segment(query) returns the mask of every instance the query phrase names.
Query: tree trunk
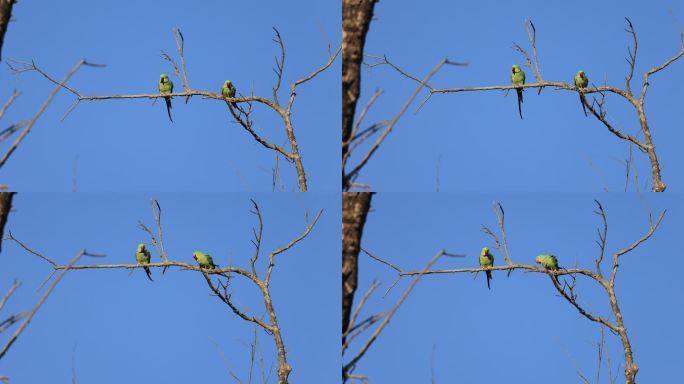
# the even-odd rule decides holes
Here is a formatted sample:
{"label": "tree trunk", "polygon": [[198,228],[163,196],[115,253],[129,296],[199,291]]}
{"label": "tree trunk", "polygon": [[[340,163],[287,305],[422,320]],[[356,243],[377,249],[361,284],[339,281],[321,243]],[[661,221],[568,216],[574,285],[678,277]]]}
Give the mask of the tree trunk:
{"label": "tree trunk", "polygon": [[2,47],[4,42],[4,38],[8,25],[10,21],[11,17],[12,8],[16,0],[0,0],[0,61],[1,59]]}
{"label": "tree trunk", "polygon": [[[363,51],[366,37],[373,14],[374,6],[377,0],[343,0],[342,5],[342,142],[346,143],[351,136],[356,106],[360,93],[361,73],[360,69],[363,57]],[[344,157],[348,149],[346,145],[342,147],[342,156]],[[347,185],[348,181],[343,179],[343,188]]]}
{"label": "tree trunk", "polygon": [[14,192],[0,192],[0,253],[2,248],[2,238],[4,238],[4,229],[9,213],[11,209],[11,205]]}
{"label": "tree trunk", "polygon": [[[342,200],[342,270],[342,330],[343,334],[348,328],[352,309],[354,295],[357,287],[358,263],[358,255],[360,250],[361,240],[363,229],[370,206],[372,193],[366,192],[343,193]],[[342,344],[345,342],[343,337]]]}

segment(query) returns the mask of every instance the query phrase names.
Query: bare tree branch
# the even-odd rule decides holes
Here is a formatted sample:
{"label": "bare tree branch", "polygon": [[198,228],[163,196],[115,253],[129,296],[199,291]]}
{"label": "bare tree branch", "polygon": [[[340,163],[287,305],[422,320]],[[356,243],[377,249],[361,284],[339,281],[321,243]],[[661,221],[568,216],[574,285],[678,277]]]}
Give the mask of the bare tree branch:
{"label": "bare tree branch", "polygon": [[70,262],[56,278],[51,285],[42,296],[34,307],[22,323],[0,351],[0,358],[1,360],[34,316],[62,278],[67,271],[83,256],[88,254],[85,250],[81,250]]}
{"label": "bare tree branch", "polygon": [[45,101],[31,120],[26,125],[21,133],[0,160],[0,167],[1,169],[15,150],[29,132],[35,123],[42,114],[58,92],[78,69],[83,65],[91,65],[85,59],[81,59],[71,70],[55,88]]}
{"label": "bare tree branch", "polygon": [[[353,358],[343,366],[342,372],[343,382],[346,382],[351,376],[358,362],[365,354],[372,345],[389,322],[398,309],[412,291],[423,275],[422,274],[418,274],[407,288],[388,313],[380,324]],[[423,272],[428,271],[431,266],[443,256],[447,253],[443,250],[440,250],[437,254],[432,257],[423,270]]]}

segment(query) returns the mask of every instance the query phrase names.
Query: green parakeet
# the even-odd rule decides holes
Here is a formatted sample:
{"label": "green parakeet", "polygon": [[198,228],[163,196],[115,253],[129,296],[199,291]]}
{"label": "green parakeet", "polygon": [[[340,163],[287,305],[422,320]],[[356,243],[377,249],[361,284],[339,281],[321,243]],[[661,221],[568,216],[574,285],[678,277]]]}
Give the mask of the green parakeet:
{"label": "green parakeet", "polygon": [[[230,98],[234,98],[236,94],[236,89],[232,82],[230,80],[226,80],[223,85],[222,88],[222,95],[225,97]],[[236,108],[237,108],[237,104],[235,102],[231,102],[231,105]]]}
{"label": "green parakeet", "polygon": [[[136,253],[136,260],[138,264],[149,264],[151,259],[150,252],[146,249],[144,244],[140,243],[137,248]],[[151,272],[149,268],[145,266],[144,269],[150,281],[154,281],[151,277]]]}
{"label": "green parakeet", "polygon": [[[162,94],[168,94],[173,93],[173,82],[169,78],[167,74],[163,73],[160,77],[158,85],[159,93]],[[172,123],[173,122],[170,111],[172,107],[171,102],[171,96],[166,96],[165,98],[168,116]]]}
{"label": "green parakeet", "polygon": [[[489,251],[489,247],[483,247],[481,253],[479,257],[479,262],[481,267],[492,267],[493,265],[494,259],[493,255]],[[492,274],[490,270],[485,271],[487,279],[487,283],[488,289],[491,289],[490,285],[490,281],[492,278]]]}
{"label": "green parakeet", "polygon": [[[583,89],[587,87],[588,85],[588,79],[585,74],[583,70],[579,70],[576,75],[574,79],[574,83],[577,88],[579,89],[579,88]],[[583,93],[580,92],[579,95],[582,106],[585,116],[588,116],[586,110],[585,105],[586,101]]]}
{"label": "green parakeet", "polygon": [[541,265],[546,269],[551,270],[557,270],[559,269],[558,262],[557,258],[553,255],[540,255],[536,257],[535,262]]}
{"label": "green parakeet", "polygon": [[203,253],[199,251],[195,251],[194,253],[193,251],[193,258],[197,261],[201,268],[209,269],[213,269],[217,267],[214,263],[212,258],[210,255]]}
{"label": "green parakeet", "polygon": [[[525,84],[525,73],[521,69],[519,65],[513,64],[511,72],[511,81],[513,85],[517,86]],[[518,102],[519,113],[522,120],[521,104],[523,103],[523,89],[521,88],[516,89]]]}

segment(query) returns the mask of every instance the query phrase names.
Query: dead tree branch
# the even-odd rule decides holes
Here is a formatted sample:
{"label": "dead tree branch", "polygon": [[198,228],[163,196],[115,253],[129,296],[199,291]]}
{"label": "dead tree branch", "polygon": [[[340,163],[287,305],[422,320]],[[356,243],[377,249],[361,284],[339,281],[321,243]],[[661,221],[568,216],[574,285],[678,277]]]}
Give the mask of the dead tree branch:
{"label": "dead tree branch", "polygon": [[[84,59],[81,59],[71,70],[57,85],[33,117],[26,125],[23,130],[4,155],[0,160],[0,168],[2,168],[12,154],[25,137],[30,131],[33,126],[46,109],[60,89],[63,88],[68,89],[65,84],[78,69],[83,65],[90,66],[96,66],[96,65],[89,63]],[[17,73],[22,72],[22,70],[15,70]],[[37,69],[33,63],[32,66]]]}
{"label": "dead tree branch", "polygon": [[[507,91],[519,88],[536,88],[540,91],[549,86],[555,90],[577,92],[581,94],[597,94],[601,95],[601,100],[594,99],[594,104],[582,100],[593,116],[605,126],[608,131],[620,139],[635,145],[643,152],[647,154],[651,166],[652,192],[663,192],[666,188],[666,184],[662,181],[660,166],[652,139],[652,135],[645,112],[645,97],[648,89],[650,76],[666,68],[684,55],[684,34],[680,35],[681,45],[679,51],[659,66],[654,67],[645,73],[640,95],[633,94],[631,84],[634,74],[638,43],[637,35],[630,20],[626,19],[628,26],[626,30],[633,38],[633,47],[628,49],[628,59],[629,71],[625,78],[626,82],[625,89],[609,86],[595,87],[579,89],[573,84],[555,81],[547,81],[543,80],[537,56],[536,43],[536,29],[531,21],[527,19],[525,25],[533,52],[533,59],[519,44],[514,44],[514,48],[525,56],[526,64],[533,72],[536,82],[519,86],[503,85],[472,87],[433,88],[429,90],[430,94],[490,91],[496,90]],[[638,117],[640,131],[643,135],[643,140],[639,140],[635,136],[623,133],[620,129],[613,127],[606,118],[605,99],[605,93],[611,93],[619,96],[628,102],[634,109]]]}
{"label": "dead tree branch", "polygon": [[[250,260],[250,270],[238,267],[217,267],[213,269],[202,268],[196,264],[168,259],[162,240],[161,207],[157,200],[152,199],[152,208],[158,232],[156,236],[153,231],[140,222],[139,227],[149,234],[160,255],[164,255],[160,263],[136,264],[76,264],[77,258],[67,265],[62,265],[47,257],[29,248],[18,240],[10,232],[8,239],[13,240],[29,252],[39,257],[50,264],[55,271],[63,270],[55,282],[68,270],[118,269],[161,268],[177,267],[181,271],[192,271],[201,273],[211,292],[227,305],[234,314],[246,321],[251,322],[262,329],[273,338],[277,350],[278,368],[278,384],[286,384],[292,368],[286,357],[286,348],[277,318],[275,306],[271,294],[271,276],[274,269],[276,256],[291,250],[294,246],[307,237],[316,225],[321,216],[323,211],[319,210],[316,216],[305,228],[303,233],[293,239],[287,244],[270,252],[268,258],[268,264],[265,269],[264,278],[260,278],[257,272],[256,264],[262,249],[261,244],[263,223],[259,207],[254,200],[250,200],[254,207],[253,213],[257,216],[259,223],[259,231],[254,231],[256,240],[253,242],[255,247],[255,254]],[[255,286],[261,294],[268,317],[268,322],[239,308],[232,299],[232,294],[230,290],[230,280],[234,274],[245,278]],[[212,278],[217,277],[216,283]]]}
{"label": "dead tree branch", "polygon": [[[343,186],[344,190],[349,190],[354,182],[359,173],[393,129],[398,122],[423,88],[433,89],[427,82],[445,65],[466,65],[463,63],[457,63],[444,58],[421,80],[414,76],[410,75],[391,62],[386,56],[382,57],[373,57],[377,60],[369,66],[388,65],[396,71],[405,76],[418,83],[417,86],[396,115],[389,121],[380,135],[358,162],[349,172],[345,172],[347,162],[352,154],[352,150],[356,149],[360,144],[360,142],[367,140],[371,135],[354,135],[354,130],[351,131],[349,136],[343,142],[343,157],[342,161],[343,179]],[[379,95],[375,93],[357,121],[357,126],[360,124],[367,111],[370,106]],[[374,133],[380,130],[376,128],[369,130]]]}
{"label": "dead tree branch", "polygon": [[[136,99],[155,99],[167,97],[186,97],[186,102],[193,96],[200,96],[204,99],[211,99],[224,101],[235,121],[259,143],[266,148],[280,153],[289,161],[294,164],[297,174],[299,190],[303,192],[308,190],[306,174],[295,134],[295,129],[292,120],[292,110],[297,92],[297,87],[313,79],[326,70],[333,64],[342,49],[340,48],[332,52],[328,43],[328,57],[326,62],[308,75],[293,82],[290,86],[290,94],[286,105],[281,105],[277,95],[282,81],[285,55],[285,49],[283,40],[278,30],[274,28],[276,35],[275,40],[281,49],[281,59],[277,60],[276,83],[273,89],[273,99],[252,95],[227,98],[220,93],[192,89],[187,75],[184,54],[184,39],[181,30],[177,28],[173,33],[180,60],[180,65],[167,53],[162,51],[161,57],[173,66],[175,75],[180,79],[184,92],[176,92],[169,94],[152,93],[117,95],[84,95],[80,92],[65,85],[66,79],[59,83],[32,63],[19,71],[35,70],[52,82],[72,93],[76,98],[75,102],[65,115],[65,117],[82,101],[90,101]],[[251,116],[252,110],[252,101],[261,104],[271,109],[279,115],[283,123],[283,128],[288,140],[290,148],[287,150],[271,142],[255,130]],[[244,103],[246,107],[239,106]],[[81,64],[86,64],[84,59]]]}
{"label": "dead tree branch", "polygon": [[[598,238],[599,254],[594,261],[595,271],[583,268],[561,268],[557,270],[550,270],[530,264],[512,264],[483,268],[465,268],[432,270],[428,268],[420,271],[406,271],[395,265],[384,262],[397,272],[399,278],[406,276],[421,276],[435,274],[478,273],[486,270],[497,271],[511,271],[517,269],[527,272],[545,274],[549,276],[556,291],[577,310],[580,315],[607,328],[620,338],[624,354],[626,384],[636,384],[636,375],[638,371],[638,367],[634,361],[633,352],[615,289],[615,281],[619,267],[620,258],[636,249],[642,244],[651,238],[659,226],[667,211],[663,210],[655,220],[649,214],[649,226],[647,232],[641,237],[628,246],[613,253],[612,259],[604,259],[606,244],[608,225],[606,214],[601,204],[596,201],[598,207],[596,212],[601,218],[602,229],[598,229]],[[577,275],[586,277],[598,284],[605,292],[611,308],[611,314],[615,321],[610,321],[608,317],[596,315],[581,304],[578,300],[579,294],[576,290],[576,279]],[[601,264],[611,260],[612,273],[609,279],[605,279],[601,269]],[[503,223],[503,209],[500,205],[501,215],[495,210],[502,234],[506,232]],[[506,254],[502,252],[497,236],[490,230],[483,231],[494,237],[501,253]],[[565,277],[564,282],[559,279]]]}
{"label": "dead tree branch", "polygon": [[84,255],[88,255],[87,251],[82,250],[65,266],[62,271],[55,279],[33,308],[28,314],[24,320],[0,351],[0,358],[1,360],[31,320],[35,315],[42,305],[47,299],[66,272]]}
{"label": "dead tree branch", "polygon": [[[423,275],[419,272],[411,283],[406,289],[401,296],[385,316],[381,322],[353,358],[343,365],[342,374],[343,382],[345,382],[349,379],[354,377],[353,372],[357,364],[376,340],[385,327],[389,324],[390,320],[412,291]],[[423,272],[428,271],[431,266],[443,256],[448,254],[445,250],[441,250],[432,257],[423,270]]]}

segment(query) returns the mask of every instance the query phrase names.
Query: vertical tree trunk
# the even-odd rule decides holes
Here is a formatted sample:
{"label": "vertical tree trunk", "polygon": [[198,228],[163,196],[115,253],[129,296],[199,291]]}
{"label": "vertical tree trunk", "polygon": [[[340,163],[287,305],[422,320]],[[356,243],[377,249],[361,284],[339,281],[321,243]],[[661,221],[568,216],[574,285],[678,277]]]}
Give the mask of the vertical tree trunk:
{"label": "vertical tree trunk", "polygon": [[4,229],[9,213],[11,209],[11,205],[14,192],[0,192],[0,253],[2,249],[2,238],[4,238]]}
{"label": "vertical tree trunk", "polygon": [[[346,143],[349,139],[352,131],[356,106],[360,93],[361,73],[360,68],[363,57],[363,51],[366,37],[373,14],[374,6],[377,0],[343,0],[342,5],[342,142]],[[346,145],[342,147],[342,156],[344,157],[348,149]],[[349,181],[343,179],[343,189]]]}
{"label": "vertical tree trunk", "polygon": [[1,59],[2,48],[4,41],[4,37],[7,30],[8,25],[10,21],[11,17],[12,8],[16,0],[0,0],[0,61]]}
{"label": "vertical tree trunk", "polygon": [[[361,240],[363,229],[370,206],[372,193],[366,192],[343,193],[342,200],[342,301],[342,332],[344,333],[348,327],[352,310],[353,300],[357,286],[358,264],[358,255],[360,250]],[[341,343],[344,344],[344,338]]]}

